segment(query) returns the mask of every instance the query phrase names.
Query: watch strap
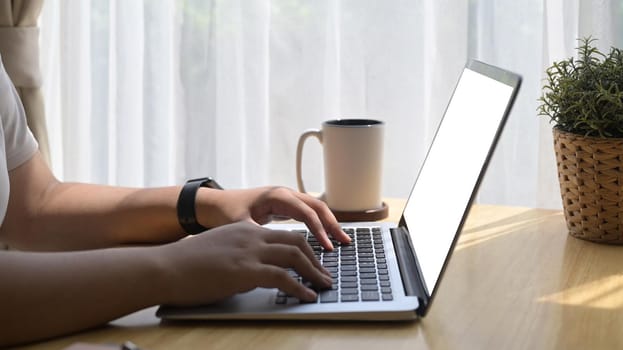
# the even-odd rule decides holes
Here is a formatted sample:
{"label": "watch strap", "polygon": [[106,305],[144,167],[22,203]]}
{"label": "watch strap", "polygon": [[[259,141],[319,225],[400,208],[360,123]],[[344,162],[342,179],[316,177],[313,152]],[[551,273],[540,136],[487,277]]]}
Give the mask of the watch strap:
{"label": "watch strap", "polygon": [[222,189],[212,178],[208,177],[200,178],[188,180],[181,190],[178,198],[177,207],[178,221],[180,225],[187,234],[194,235],[208,230],[209,229],[198,223],[196,216],[196,200],[197,192],[200,187],[206,187]]}

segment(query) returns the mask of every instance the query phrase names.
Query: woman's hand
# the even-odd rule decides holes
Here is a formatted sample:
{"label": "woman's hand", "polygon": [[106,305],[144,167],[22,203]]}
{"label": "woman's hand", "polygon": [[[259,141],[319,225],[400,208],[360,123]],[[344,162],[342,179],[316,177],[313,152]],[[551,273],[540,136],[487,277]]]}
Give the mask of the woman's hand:
{"label": "woman's hand", "polygon": [[269,230],[248,221],[219,227],[199,235],[162,245],[89,250],[77,252],[38,252],[8,251],[0,253],[0,281],[9,281],[0,287],[0,308],[4,316],[0,333],[0,347],[47,338],[97,326],[127,314],[150,306],[163,304],[178,305],[194,305],[215,302],[236,294],[260,287],[277,288],[304,301],[313,301],[318,294],[292,277],[285,268],[292,268],[318,288],[331,287],[331,278],[314,257],[312,250],[301,234]]}
{"label": "woman's hand", "polygon": [[186,305],[215,302],[235,294],[249,291],[257,287],[277,288],[302,300],[311,301],[316,300],[317,294],[290,276],[284,268],[293,268],[306,280],[321,288],[331,287],[331,276],[315,258],[312,250],[302,235],[286,231],[270,230],[249,222],[239,222],[216,228],[202,234],[160,247],[163,251],[167,297],[166,304]]}
{"label": "woman's hand", "polygon": [[343,232],[335,217],[325,203],[311,196],[283,187],[263,187],[254,189],[238,190],[218,190],[201,188],[197,195],[196,209],[199,223],[206,227],[216,227],[239,221],[250,221],[260,225],[270,222],[274,216],[286,216],[305,223],[316,237],[324,248],[331,250],[333,247],[329,239],[328,234],[340,242],[346,243],[350,242],[350,238]]}

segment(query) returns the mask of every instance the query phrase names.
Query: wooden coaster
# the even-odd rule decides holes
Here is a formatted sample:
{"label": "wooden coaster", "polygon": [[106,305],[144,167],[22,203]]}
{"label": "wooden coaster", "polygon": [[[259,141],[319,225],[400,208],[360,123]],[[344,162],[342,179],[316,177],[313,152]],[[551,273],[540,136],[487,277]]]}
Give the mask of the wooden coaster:
{"label": "wooden coaster", "polygon": [[331,209],[333,213],[339,222],[348,222],[371,221],[376,221],[384,219],[388,217],[389,212],[389,208],[387,204],[383,202],[380,208],[371,209],[362,211],[343,211],[335,210]]}

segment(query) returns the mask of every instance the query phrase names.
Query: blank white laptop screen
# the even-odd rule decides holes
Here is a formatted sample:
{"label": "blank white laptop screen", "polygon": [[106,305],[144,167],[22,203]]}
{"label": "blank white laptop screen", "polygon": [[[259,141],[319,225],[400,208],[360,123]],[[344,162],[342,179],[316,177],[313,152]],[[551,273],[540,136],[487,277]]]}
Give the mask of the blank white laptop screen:
{"label": "blank white laptop screen", "polygon": [[458,84],[424,163],[403,214],[427,289],[432,293],[437,283],[448,253],[470,200],[481,171],[489,154],[489,149],[496,136],[500,122],[504,116],[512,93],[513,87],[474,71],[466,68]]}

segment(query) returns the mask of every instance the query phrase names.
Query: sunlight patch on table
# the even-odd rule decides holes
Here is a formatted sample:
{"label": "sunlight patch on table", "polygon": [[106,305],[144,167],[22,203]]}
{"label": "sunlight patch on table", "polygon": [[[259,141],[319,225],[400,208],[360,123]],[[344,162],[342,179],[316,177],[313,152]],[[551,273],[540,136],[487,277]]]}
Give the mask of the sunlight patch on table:
{"label": "sunlight patch on table", "polygon": [[479,229],[478,231],[469,230],[461,235],[459,242],[457,243],[456,250],[467,248],[513,233],[518,232],[530,226],[536,225],[546,220],[547,218],[540,217],[538,218],[532,218],[519,221],[503,221],[507,223],[492,225],[488,228]]}
{"label": "sunlight patch on table", "polygon": [[558,303],[556,304],[590,307],[604,309],[613,309],[623,307],[623,275],[612,275],[588,283],[573,287],[563,291],[544,296],[538,299],[539,302]]}

